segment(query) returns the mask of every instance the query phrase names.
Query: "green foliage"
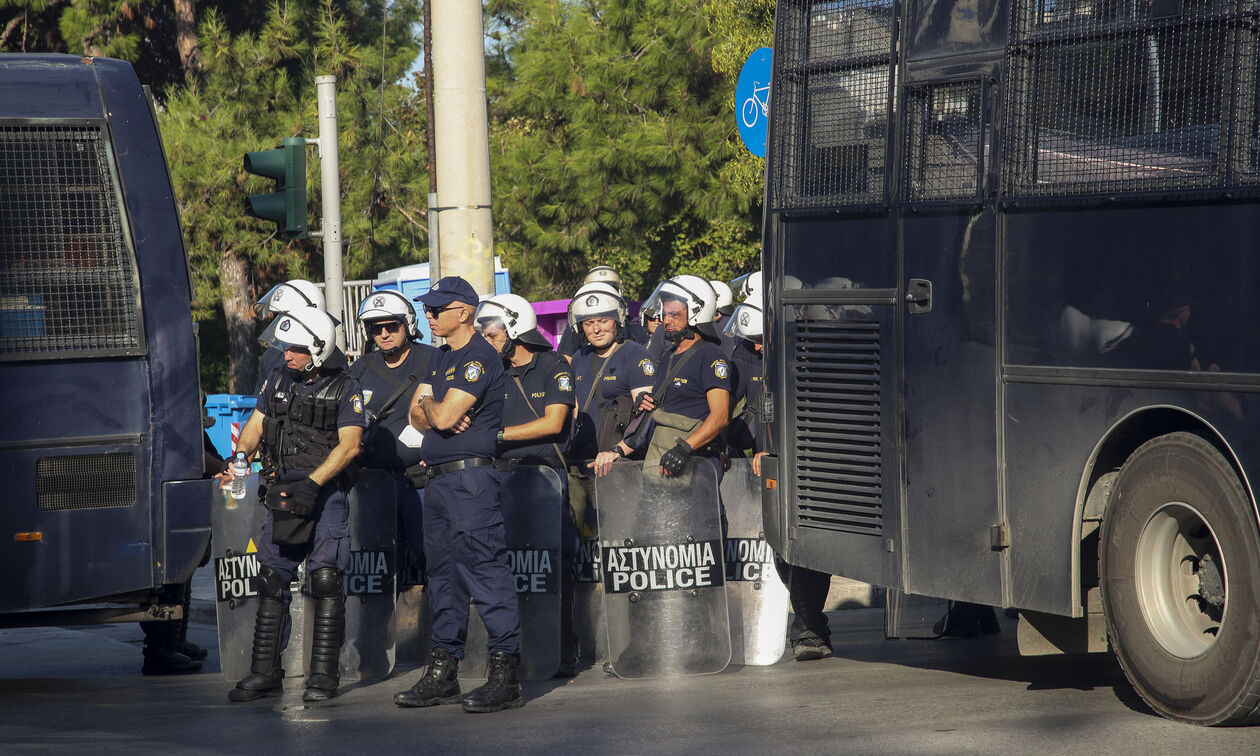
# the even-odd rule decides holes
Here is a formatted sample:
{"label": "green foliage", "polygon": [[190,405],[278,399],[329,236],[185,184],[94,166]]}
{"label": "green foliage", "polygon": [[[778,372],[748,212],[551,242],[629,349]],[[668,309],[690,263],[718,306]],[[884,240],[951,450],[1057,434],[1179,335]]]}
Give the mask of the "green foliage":
{"label": "green foliage", "polygon": [[524,270],[523,289],[540,298],[567,297],[590,266],[603,263],[617,267],[631,296],[643,296],[663,276],[683,271],[678,266],[717,270],[752,267],[756,254],[746,241],[759,224],[757,201],[730,184],[722,169],[742,150],[735,131],[730,88],[713,66],[710,21],[699,0],[518,0],[497,3],[498,60],[489,78],[496,237],[512,271]]}

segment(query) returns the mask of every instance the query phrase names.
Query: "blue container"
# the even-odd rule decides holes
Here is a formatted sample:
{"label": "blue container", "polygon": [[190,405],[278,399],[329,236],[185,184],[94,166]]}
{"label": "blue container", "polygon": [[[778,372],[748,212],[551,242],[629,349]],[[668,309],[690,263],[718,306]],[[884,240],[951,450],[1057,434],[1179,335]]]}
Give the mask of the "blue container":
{"label": "blue container", "polygon": [[256,397],[248,395],[215,394],[206,396],[206,413],[215,423],[207,432],[217,452],[225,460],[230,458],[233,450],[231,427],[233,423],[239,423],[238,430],[243,429],[256,404]]}

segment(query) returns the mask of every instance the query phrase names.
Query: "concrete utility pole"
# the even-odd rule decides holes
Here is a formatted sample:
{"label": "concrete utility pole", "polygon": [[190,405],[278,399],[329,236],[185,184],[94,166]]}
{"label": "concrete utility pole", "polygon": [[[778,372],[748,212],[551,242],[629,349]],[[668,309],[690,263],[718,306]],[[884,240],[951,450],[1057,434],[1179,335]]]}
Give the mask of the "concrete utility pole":
{"label": "concrete utility pole", "polygon": [[336,101],[336,77],[332,75],[316,77],[318,123],[319,127],[318,144],[321,174],[322,232],[326,310],[339,324],[337,331],[337,346],[344,351],[346,347],[343,306],[343,274],[338,139]]}
{"label": "concrete utility pole", "polygon": [[432,280],[440,276],[458,275],[466,279],[479,294],[494,294],[490,169],[481,0],[442,0],[431,4],[432,27],[433,77],[437,188],[437,226],[440,260],[429,260]]}

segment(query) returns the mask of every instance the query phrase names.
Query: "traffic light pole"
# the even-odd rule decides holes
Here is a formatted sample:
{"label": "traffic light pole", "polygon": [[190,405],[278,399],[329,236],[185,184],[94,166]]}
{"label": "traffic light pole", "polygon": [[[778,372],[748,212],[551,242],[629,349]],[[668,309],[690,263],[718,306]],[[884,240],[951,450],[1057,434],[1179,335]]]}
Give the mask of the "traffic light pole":
{"label": "traffic light pole", "polygon": [[318,145],[320,161],[322,214],[321,225],[324,265],[326,311],[338,322],[337,335],[338,347],[344,351],[346,344],[343,305],[343,271],[337,118],[336,103],[336,77],[332,75],[316,77],[317,108],[319,127]]}

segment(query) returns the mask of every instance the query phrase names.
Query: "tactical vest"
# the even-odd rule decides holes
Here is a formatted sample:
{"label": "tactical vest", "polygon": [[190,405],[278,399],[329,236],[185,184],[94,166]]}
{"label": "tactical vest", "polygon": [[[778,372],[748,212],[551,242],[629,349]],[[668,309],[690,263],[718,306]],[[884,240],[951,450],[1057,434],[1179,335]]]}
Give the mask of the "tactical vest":
{"label": "tactical vest", "polygon": [[263,435],[264,448],[269,462],[279,471],[312,471],[324,462],[338,443],[337,421],[342,395],[353,377],[344,368],[315,391],[301,396],[295,391],[296,381],[287,370],[278,371],[279,381],[268,397],[264,408]]}

